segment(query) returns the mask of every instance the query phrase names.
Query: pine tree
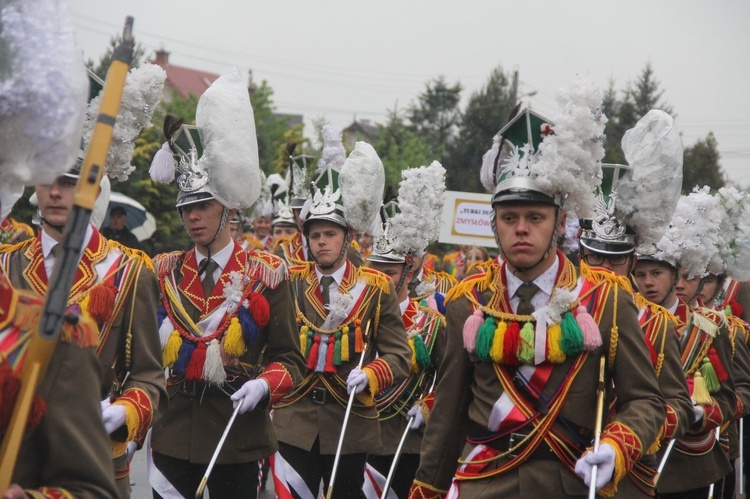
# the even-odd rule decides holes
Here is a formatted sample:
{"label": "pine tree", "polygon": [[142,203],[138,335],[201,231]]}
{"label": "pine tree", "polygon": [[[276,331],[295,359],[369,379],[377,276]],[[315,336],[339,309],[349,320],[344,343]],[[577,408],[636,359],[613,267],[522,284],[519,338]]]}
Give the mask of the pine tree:
{"label": "pine tree", "polygon": [[418,97],[416,102],[409,106],[406,116],[411,124],[410,128],[426,141],[429,145],[435,158],[442,160],[447,145],[454,136],[461,119],[459,107],[462,85],[458,82],[449,86],[444,76],[440,75],[425,84],[425,89]]}

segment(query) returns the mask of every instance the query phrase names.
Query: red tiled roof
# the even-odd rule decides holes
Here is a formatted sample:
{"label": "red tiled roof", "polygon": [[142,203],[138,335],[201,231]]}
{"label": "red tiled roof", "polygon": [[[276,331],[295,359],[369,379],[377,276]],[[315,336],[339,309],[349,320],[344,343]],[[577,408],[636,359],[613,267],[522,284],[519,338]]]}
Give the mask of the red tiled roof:
{"label": "red tiled roof", "polygon": [[164,64],[159,61],[152,61],[162,67],[167,72],[166,84],[177,91],[180,97],[184,98],[191,94],[200,97],[205,91],[220,75],[217,74],[176,65],[170,63]]}

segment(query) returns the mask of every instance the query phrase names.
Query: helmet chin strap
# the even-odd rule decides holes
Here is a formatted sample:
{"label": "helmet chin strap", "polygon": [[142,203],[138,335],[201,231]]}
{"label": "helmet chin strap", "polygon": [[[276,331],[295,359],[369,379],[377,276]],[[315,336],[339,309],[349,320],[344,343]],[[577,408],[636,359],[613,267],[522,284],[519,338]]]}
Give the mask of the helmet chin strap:
{"label": "helmet chin strap", "polygon": [[62,234],[63,231],[65,226],[63,225],[59,225],[53,224],[50,222],[40,214],[40,218],[44,225],[46,225],[54,229],[58,232]]}

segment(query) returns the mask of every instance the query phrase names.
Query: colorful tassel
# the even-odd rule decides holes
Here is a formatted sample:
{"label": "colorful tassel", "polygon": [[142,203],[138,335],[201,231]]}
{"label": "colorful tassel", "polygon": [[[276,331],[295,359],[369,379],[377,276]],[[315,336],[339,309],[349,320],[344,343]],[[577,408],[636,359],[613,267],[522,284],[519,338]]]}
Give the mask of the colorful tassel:
{"label": "colorful tassel", "polygon": [[520,332],[520,338],[518,352],[518,359],[523,364],[533,364],[534,360],[535,326],[530,322],[526,322]]}
{"label": "colorful tassel", "polygon": [[427,308],[429,308],[433,310],[438,311],[438,308],[436,300],[433,293],[433,295],[428,296],[426,301],[427,303]]}
{"label": "colorful tassel", "polygon": [[593,351],[602,345],[602,340],[600,331],[598,326],[584,305],[579,305],[576,311],[576,321],[581,331],[583,339],[584,349],[588,351]]}
{"label": "colorful tassel", "polygon": [[169,146],[169,142],[165,142],[159,150],[155,154],[149,169],[149,173],[153,181],[158,183],[167,184],[171,183],[174,179],[175,175],[175,163],[173,154]]}
{"label": "colorful tassel", "polygon": [[419,369],[421,370],[425,369],[430,366],[431,362],[430,355],[422,337],[418,335],[413,336],[414,350],[416,354],[416,358]]}
{"label": "colorful tassel", "polygon": [[317,356],[317,361],[315,365],[315,372],[324,372],[327,353],[328,347],[327,336],[322,336],[321,334],[320,338],[318,355]]}
{"label": "colorful tassel", "polygon": [[229,368],[239,368],[239,362],[238,358],[230,355],[226,351],[225,346],[227,335],[225,334],[221,336],[220,343],[221,360],[223,365]]}
{"label": "colorful tassel", "polygon": [[239,357],[247,351],[247,347],[243,339],[241,326],[237,317],[233,317],[230,322],[230,324],[226,332],[226,337],[224,343],[224,348],[227,354],[234,357]]}
{"label": "colorful tassel", "polygon": [[189,361],[195,349],[195,345],[193,342],[183,339],[179,351],[177,360],[174,365],[173,372],[178,376],[184,377],[187,367]]}
{"label": "colorful tassel", "polygon": [[89,296],[87,293],[78,303],[80,310],[78,314],[82,317],[89,319],[93,319],[90,314],[88,305],[89,301]]}
{"label": "colorful tassel", "polygon": [[334,367],[335,345],[336,342],[333,334],[328,335],[328,344],[326,353],[325,360],[324,372],[334,374],[337,372],[336,368]]}
{"label": "colorful tassel", "polygon": [[566,357],[560,345],[562,337],[562,331],[560,325],[554,324],[548,328],[547,335],[547,357],[550,362],[555,364],[559,364],[565,361]]}
{"label": "colorful tassel", "polygon": [[160,328],[164,320],[167,316],[167,315],[166,311],[164,307],[159,307],[157,310],[157,326]]}
{"label": "colorful tassel", "polygon": [[413,338],[409,338],[408,343],[411,350],[410,363],[410,369],[411,373],[418,373],[419,371],[416,354],[414,342]]}
{"label": "colorful tassel", "polygon": [[710,394],[717,393],[720,391],[721,387],[719,380],[712,364],[712,363],[708,357],[704,357],[700,370],[702,376],[704,380],[706,388]]}
{"label": "colorful tassel", "polygon": [[445,315],[446,311],[445,304],[445,295],[441,293],[434,293],[433,296],[435,300],[438,312],[439,312],[444,315]]}
{"label": "colorful tassel", "polygon": [[350,344],[349,327],[345,325],[342,329],[341,340],[341,363],[350,361]]}
{"label": "colorful tassel", "polygon": [[300,342],[300,349],[303,356],[306,354],[307,346],[307,334],[310,328],[306,325],[300,328],[299,338]]}
{"label": "colorful tassel", "polygon": [[334,348],[333,364],[336,366],[340,366],[342,363],[342,343],[341,339],[342,335],[341,332],[337,332],[333,335],[335,339]]}
{"label": "colorful tassel", "polygon": [[221,357],[221,348],[217,339],[213,339],[209,344],[206,350],[206,355],[203,367],[202,378],[207,382],[216,386],[222,386],[226,378],[226,374]]}
{"label": "colorful tassel", "polygon": [[258,328],[264,328],[270,320],[270,306],[266,298],[259,293],[251,292],[248,298],[248,308]]}
{"label": "colorful tassel", "polygon": [[497,327],[495,331],[491,349],[490,352],[490,356],[494,362],[498,363],[502,363],[503,359],[503,352],[504,336],[508,326],[506,322],[502,321],[497,323]]}
{"label": "colorful tassel", "polygon": [[476,339],[475,353],[480,360],[485,361],[491,361],[490,352],[493,341],[496,325],[495,321],[492,317],[488,317],[479,329]]}
{"label": "colorful tassel", "polygon": [[175,329],[173,323],[169,317],[165,317],[162,322],[159,328],[159,332],[160,340],[162,348],[166,348],[165,347]]}
{"label": "colorful tassel", "polygon": [[180,335],[177,331],[173,331],[170,336],[163,351],[163,363],[164,367],[173,367],[178,358],[180,348],[182,344],[182,340]]}
{"label": "colorful tassel", "polygon": [[744,307],[738,302],[734,299],[733,299],[729,301],[729,306],[733,315],[736,317],[742,317],[744,313]]}
{"label": "colorful tassel", "polygon": [[514,366],[519,365],[519,360],[517,354],[520,341],[520,326],[518,322],[514,321],[509,324],[504,334],[503,349],[503,363],[507,365]]}
{"label": "colorful tassel", "polygon": [[709,392],[706,386],[705,381],[699,369],[694,373],[693,380],[693,389],[691,397],[696,403],[703,405],[711,405],[713,402]]}
{"label": "colorful tassel", "polygon": [[306,342],[305,350],[305,355],[308,355],[313,345],[314,337],[314,332],[308,328]]}
{"label": "colorful tassel", "polygon": [[[4,434],[8,427],[21,385],[20,379],[14,373],[12,368],[7,362],[0,365],[0,434]],[[37,395],[35,395],[33,400],[32,407],[27,420],[27,426],[35,426],[40,423],[46,411],[46,402]]]}
{"label": "colorful tassel", "polygon": [[719,382],[722,383],[726,382],[728,378],[728,375],[722,364],[720,359],[713,345],[708,352],[708,357],[710,361],[716,376]]}
{"label": "colorful tassel", "polygon": [[200,380],[202,376],[206,358],[206,346],[204,342],[199,342],[189,359],[185,371],[185,379],[193,381]]}
{"label": "colorful tassel", "polygon": [[361,353],[364,349],[365,343],[364,345],[364,340],[361,325],[361,320],[356,318],[355,323],[355,353]]}
{"label": "colorful tassel", "polygon": [[314,371],[316,367],[318,355],[320,340],[321,342],[320,335],[314,335],[312,346],[309,350],[307,361],[307,367],[309,371]]}
{"label": "colorful tassel", "polygon": [[584,344],[581,330],[576,320],[571,312],[565,312],[561,324],[562,337],[561,338],[560,345],[566,356],[575,356],[581,353],[584,348]]}
{"label": "colorful tassel", "polygon": [[245,306],[240,306],[237,316],[241,325],[242,332],[242,336],[246,346],[253,345],[257,339],[259,334],[259,329],[254,320],[249,310]]}
{"label": "colorful tassel", "polygon": [[87,310],[92,319],[99,324],[104,323],[111,319],[111,315],[114,309],[117,292],[117,288],[107,283],[103,283],[91,288],[89,295]]}
{"label": "colorful tassel", "polygon": [[475,351],[478,331],[484,323],[484,317],[481,309],[477,308],[466,320],[463,327],[463,340],[464,348],[470,353]]}

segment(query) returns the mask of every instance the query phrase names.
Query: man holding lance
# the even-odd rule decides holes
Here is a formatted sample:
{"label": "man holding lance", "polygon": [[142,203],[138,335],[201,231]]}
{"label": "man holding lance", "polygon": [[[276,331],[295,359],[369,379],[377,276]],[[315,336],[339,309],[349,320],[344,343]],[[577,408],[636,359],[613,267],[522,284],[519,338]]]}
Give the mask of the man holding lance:
{"label": "man holding lance", "polygon": [[[583,79],[559,100],[563,111],[554,124],[526,109],[515,115],[501,131],[483,163],[482,176],[485,186],[494,186],[492,225],[505,263],[468,277],[451,291],[447,298],[447,345],[430,420],[424,436],[420,465],[409,497],[518,497],[565,497],[586,495],[590,483],[601,494],[611,494],[657,436],[665,418],[664,405],[631,297],[609,272],[591,272],[579,278],[574,265],[556,248],[556,239],[565,229],[564,199],[568,209],[586,216],[594,206],[594,190],[602,178],[599,163],[604,153],[600,140],[606,119],[598,109],[602,95]],[[606,422],[597,450],[587,450],[597,429],[597,383],[603,374],[608,401],[616,397],[615,416]]]}
{"label": "man holding lance", "polygon": [[[247,208],[260,194],[260,176],[254,120],[247,89],[237,68],[216,80],[199,99],[194,127],[167,118],[164,129],[173,155],[155,158],[151,178],[168,179],[177,161],[179,195],[176,204],[185,228],[196,245],[191,250],[162,254],[155,258],[161,290],[160,329],[165,367],[169,368],[168,388],[171,398],[170,408],[152,430],[153,467],[150,471],[150,482],[158,495],[172,487],[185,497],[193,497],[225,430],[230,431],[207,483],[212,497],[255,497],[258,480],[258,461],[275,452],[278,444],[269,418],[269,406],[288,393],[299,380],[303,361],[298,348],[287,268],[280,259],[259,250],[244,250],[231,237],[228,221],[238,209]],[[227,428],[234,409],[240,412],[232,426]]]}
{"label": "man holding lance", "polygon": [[[382,202],[384,179],[383,166],[373,148],[360,141],[342,166],[328,164],[315,181],[315,193],[303,229],[314,262],[291,268],[297,310],[300,344],[307,359],[306,375],[301,385],[275,406],[273,423],[281,444],[273,463],[276,490],[283,488],[299,497],[315,497],[322,479],[332,497],[347,498],[361,495],[367,453],[378,449],[382,441],[374,397],[405,378],[409,368],[410,352],[393,284],[382,273],[363,267],[357,268],[345,257],[352,229],[361,230],[372,223]],[[356,394],[350,418],[345,409],[351,393]],[[338,456],[343,456],[338,471],[333,466]],[[336,476],[335,483],[330,483],[332,474]],[[346,431],[343,441],[338,437]],[[348,428],[342,424],[348,419]]]}

